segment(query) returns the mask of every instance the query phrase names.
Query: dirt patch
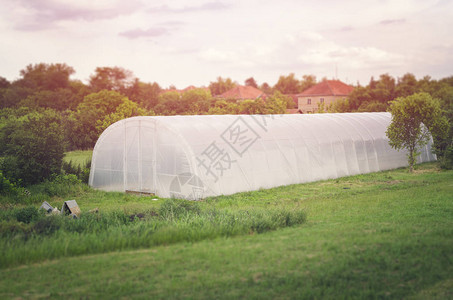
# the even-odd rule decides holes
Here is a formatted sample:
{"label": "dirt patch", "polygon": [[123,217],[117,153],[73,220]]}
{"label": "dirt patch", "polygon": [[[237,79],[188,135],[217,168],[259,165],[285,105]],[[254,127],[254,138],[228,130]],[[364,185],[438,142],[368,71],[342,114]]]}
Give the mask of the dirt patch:
{"label": "dirt patch", "polygon": [[133,214],[129,216],[130,221],[138,220],[142,220],[146,217],[149,216],[153,217],[157,217],[159,215],[156,212],[152,211],[151,211],[147,213],[139,213]]}
{"label": "dirt patch", "polygon": [[404,181],[401,180],[390,180],[392,181],[387,181],[384,183],[391,185],[399,184],[400,183]]}
{"label": "dirt patch", "polygon": [[417,169],[413,170],[413,173],[416,174],[433,173],[438,173],[442,170],[438,167],[435,166],[430,168]]}

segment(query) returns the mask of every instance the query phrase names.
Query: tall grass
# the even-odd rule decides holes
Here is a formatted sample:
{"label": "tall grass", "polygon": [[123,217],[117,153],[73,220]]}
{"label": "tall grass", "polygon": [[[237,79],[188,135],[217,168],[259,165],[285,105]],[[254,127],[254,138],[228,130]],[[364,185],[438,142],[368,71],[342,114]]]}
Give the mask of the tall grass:
{"label": "tall grass", "polygon": [[147,211],[129,215],[121,211],[98,213],[84,213],[78,220],[60,216],[33,216],[28,223],[20,222],[17,217],[21,213],[21,209],[12,211],[8,214],[3,213],[3,219],[0,223],[0,237],[2,241],[0,245],[0,268],[16,265],[61,257],[147,247],[159,245],[165,245],[181,242],[192,242],[219,237],[226,237],[244,234],[260,233],[280,228],[304,223],[306,219],[305,211],[299,210],[291,210],[283,208],[265,209],[235,210],[203,209],[198,203],[172,199],[168,199],[162,203],[158,211]]}
{"label": "tall grass", "polygon": [[49,201],[52,197],[62,198],[75,195],[79,196],[90,191],[90,187],[82,182],[83,181],[73,174],[64,174],[60,175],[54,175],[51,179],[35,185],[30,186],[26,188],[18,188],[15,192],[4,195],[0,195],[0,205],[7,205],[5,204],[15,205],[19,204],[22,205],[39,204],[45,201]]}

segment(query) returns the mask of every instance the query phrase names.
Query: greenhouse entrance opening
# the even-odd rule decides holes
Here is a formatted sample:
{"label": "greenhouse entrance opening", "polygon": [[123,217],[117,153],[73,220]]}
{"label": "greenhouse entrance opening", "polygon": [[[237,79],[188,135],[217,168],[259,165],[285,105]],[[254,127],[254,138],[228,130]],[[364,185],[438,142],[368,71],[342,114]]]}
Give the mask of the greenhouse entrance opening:
{"label": "greenhouse entrance opening", "polygon": [[124,184],[126,192],[145,194],[156,194],[156,150],[155,152],[154,130],[153,126],[147,126],[139,119],[137,124],[129,124],[132,126],[125,126],[124,139],[123,162],[124,166]]}

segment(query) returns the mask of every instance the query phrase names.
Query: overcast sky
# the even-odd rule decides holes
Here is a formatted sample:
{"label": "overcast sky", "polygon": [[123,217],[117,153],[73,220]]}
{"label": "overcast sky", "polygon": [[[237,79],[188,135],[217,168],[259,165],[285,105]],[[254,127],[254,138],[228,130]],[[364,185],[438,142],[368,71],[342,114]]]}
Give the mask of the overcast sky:
{"label": "overcast sky", "polygon": [[376,78],[385,72],[397,78],[410,71],[418,78],[428,75],[436,79],[453,75],[453,0],[278,0],[171,0],[167,1],[113,0],[0,0],[0,75],[11,81],[18,78],[20,70],[30,63],[66,63],[77,71],[72,78],[86,82],[97,66],[119,66],[131,71],[144,82],[157,82],[164,88],[174,84],[179,89],[189,85],[206,86],[219,76],[231,78],[241,84],[252,75],[259,84],[266,82],[274,86],[279,76],[294,73],[299,80],[304,74],[314,74],[318,78],[337,78],[351,84],[367,84],[372,76]]}

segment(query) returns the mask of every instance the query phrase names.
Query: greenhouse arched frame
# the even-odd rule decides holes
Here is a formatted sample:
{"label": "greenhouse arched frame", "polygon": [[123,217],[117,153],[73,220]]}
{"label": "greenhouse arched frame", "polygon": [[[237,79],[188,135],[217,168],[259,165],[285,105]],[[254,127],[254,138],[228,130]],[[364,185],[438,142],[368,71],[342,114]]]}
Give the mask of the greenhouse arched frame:
{"label": "greenhouse arched frame", "polygon": [[[385,132],[391,121],[391,113],[339,113],[335,114],[237,115],[163,116],[145,116],[128,118],[112,124],[100,136],[93,151],[89,184],[95,188],[108,191],[127,191],[154,194],[160,197],[171,197],[195,200],[210,196],[223,195],[293,184],[309,182],[392,169],[407,166],[407,151],[395,151],[389,145]],[[418,163],[437,159],[431,150],[432,141],[420,149]]]}

